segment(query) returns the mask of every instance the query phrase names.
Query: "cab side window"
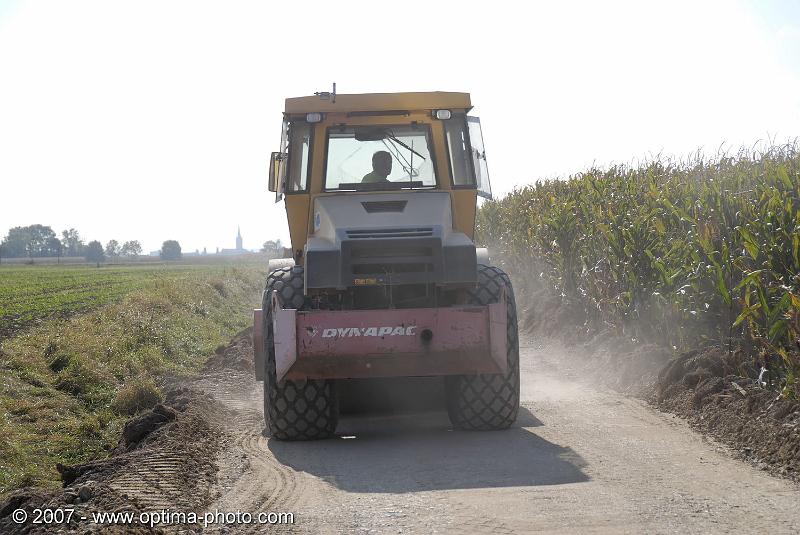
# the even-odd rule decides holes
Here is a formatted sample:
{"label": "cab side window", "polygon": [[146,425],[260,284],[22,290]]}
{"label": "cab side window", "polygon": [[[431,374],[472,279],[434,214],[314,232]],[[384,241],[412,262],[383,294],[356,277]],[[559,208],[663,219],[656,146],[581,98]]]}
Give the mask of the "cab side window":
{"label": "cab side window", "polygon": [[466,117],[463,115],[454,115],[451,119],[443,121],[445,129],[446,140],[448,148],[448,153],[452,175],[452,184],[455,186],[475,186],[476,184],[470,160],[470,149],[466,131]]}
{"label": "cab side window", "polygon": [[298,122],[290,124],[289,131],[289,164],[286,190],[288,193],[297,192],[303,192],[307,190],[311,143],[313,125],[303,122]]}
{"label": "cab side window", "polygon": [[469,140],[473,167],[475,174],[477,185],[478,195],[491,200],[492,196],[487,163],[480,122],[480,118],[469,116],[467,118]]}

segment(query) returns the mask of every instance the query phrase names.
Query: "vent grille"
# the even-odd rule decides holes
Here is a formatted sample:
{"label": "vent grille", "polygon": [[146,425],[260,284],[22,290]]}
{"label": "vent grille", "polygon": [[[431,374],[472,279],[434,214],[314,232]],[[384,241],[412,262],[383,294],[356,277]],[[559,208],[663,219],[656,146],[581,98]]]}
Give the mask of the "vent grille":
{"label": "vent grille", "polygon": [[346,231],[348,238],[355,239],[382,238],[431,237],[433,234],[433,227],[418,227],[416,228],[399,228],[377,229],[351,230]]}
{"label": "vent grille", "polygon": [[360,202],[368,214],[369,213],[392,212],[402,212],[407,204],[407,200],[401,200],[397,201],[372,201]]}

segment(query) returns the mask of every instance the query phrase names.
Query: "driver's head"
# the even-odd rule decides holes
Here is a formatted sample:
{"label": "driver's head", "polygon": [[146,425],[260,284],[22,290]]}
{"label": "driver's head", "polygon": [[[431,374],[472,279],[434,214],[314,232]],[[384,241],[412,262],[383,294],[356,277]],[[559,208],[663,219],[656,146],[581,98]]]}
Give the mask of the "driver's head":
{"label": "driver's head", "polygon": [[392,158],[389,152],[385,151],[377,151],[373,154],[372,161],[373,170],[376,174],[386,178],[391,173],[392,167]]}

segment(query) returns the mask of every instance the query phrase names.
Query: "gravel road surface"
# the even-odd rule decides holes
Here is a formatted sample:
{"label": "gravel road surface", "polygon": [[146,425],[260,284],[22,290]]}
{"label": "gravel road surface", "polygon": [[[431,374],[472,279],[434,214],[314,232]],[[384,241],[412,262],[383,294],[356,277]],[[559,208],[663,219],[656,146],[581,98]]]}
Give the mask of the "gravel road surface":
{"label": "gravel road surface", "polygon": [[[209,509],[294,512],[294,525],[272,526],[271,532],[314,533],[719,533],[800,533],[800,490],[792,482],[776,479],[732,457],[727,450],[691,430],[682,420],[656,411],[642,401],[587,385],[558,371],[555,363],[573,357],[563,348],[521,340],[522,406],[517,426],[502,432],[463,432],[451,430],[445,412],[430,412],[399,416],[343,417],[336,439],[301,443],[278,442],[264,435],[261,385],[242,375],[221,376],[206,381],[203,386],[235,416],[224,421],[228,439],[217,461],[220,468],[219,498]],[[259,532],[255,526],[228,526],[225,532]]]}

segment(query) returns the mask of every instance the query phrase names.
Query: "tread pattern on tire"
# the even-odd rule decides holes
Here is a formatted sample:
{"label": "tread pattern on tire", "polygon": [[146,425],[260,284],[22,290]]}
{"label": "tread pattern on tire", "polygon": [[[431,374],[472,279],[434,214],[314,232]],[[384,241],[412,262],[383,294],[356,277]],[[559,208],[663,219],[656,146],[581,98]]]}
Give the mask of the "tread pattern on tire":
{"label": "tread pattern on tire", "polygon": [[338,421],[338,405],[334,381],[330,380],[276,380],[275,356],[274,352],[272,320],[269,307],[272,291],[277,292],[283,308],[303,309],[305,304],[303,288],[303,266],[291,266],[277,269],[268,275],[262,306],[264,311],[266,355],[266,375],[264,383],[264,410],[265,418],[271,437],[282,440],[310,440],[330,437],[334,434]]}
{"label": "tread pattern on tire", "polygon": [[508,370],[506,374],[465,375],[448,377],[445,382],[448,414],[452,423],[456,428],[468,430],[492,430],[508,428],[516,419],[519,408],[520,392],[518,329],[515,301],[511,282],[507,274],[497,267],[478,265],[478,282],[474,290],[469,291],[469,304],[487,305],[498,301],[502,290],[506,290],[507,312],[507,354]]}

